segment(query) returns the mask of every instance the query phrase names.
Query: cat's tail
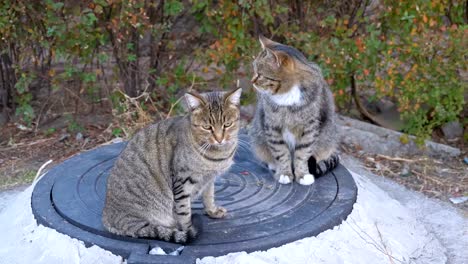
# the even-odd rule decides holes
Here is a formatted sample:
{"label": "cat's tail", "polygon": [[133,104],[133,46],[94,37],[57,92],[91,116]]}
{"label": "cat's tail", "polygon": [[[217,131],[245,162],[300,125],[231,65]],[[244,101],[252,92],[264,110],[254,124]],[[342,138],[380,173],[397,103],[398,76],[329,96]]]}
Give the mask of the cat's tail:
{"label": "cat's tail", "polygon": [[147,237],[154,238],[170,242],[185,244],[190,242],[197,237],[197,236],[201,231],[202,224],[200,215],[196,214],[192,216],[192,225],[185,230],[180,230],[174,227],[156,226],[149,224],[143,226],[137,230],[136,235],[138,237]]}
{"label": "cat's tail", "polygon": [[321,161],[317,163],[314,157],[311,157],[308,161],[309,170],[315,177],[319,177],[329,172],[338,166],[339,164],[340,159],[338,154],[334,152],[328,159],[324,160]]}

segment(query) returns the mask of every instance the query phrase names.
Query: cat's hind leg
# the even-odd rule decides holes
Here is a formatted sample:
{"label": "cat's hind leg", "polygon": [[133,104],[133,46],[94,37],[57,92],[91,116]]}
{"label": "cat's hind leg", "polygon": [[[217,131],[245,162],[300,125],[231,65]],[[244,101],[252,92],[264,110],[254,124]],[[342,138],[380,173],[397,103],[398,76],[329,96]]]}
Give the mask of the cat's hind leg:
{"label": "cat's hind leg", "polygon": [[115,234],[120,235],[124,235],[134,237],[142,237],[159,239],[170,242],[181,243],[185,243],[196,237],[197,233],[198,233],[195,228],[189,228],[185,230],[180,230],[173,226],[165,226],[161,224],[150,223],[150,222],[142,218],[139,218],[135,216],[127,216],[119,221],[119,228],[113,227],[107,227],[108,231]]}
{"label": "cat's hind leg", "polygon": [[311,156],[309,160],[309,169],[316,177],[321,176],[332,170],[339,165],[339,156],[337,152],[337,144],[338,140],[337,131],[336,125],[330,122],[327,122],[322,125],[322,132],[319,136],[314,147],[314,151]]}
{"label": "cat's hind leg", "polygon": [[153,225],[149,223],[145,223],[141,226],[140,226],[136,233],[137,237],[147,237],[156,238],[171,242],[180,243],[184,244],[196,237],[198,233],[195,228],[191,226],[185,230],[180,230],[174,227],[167,227],[163,226]]}
{"label": "cat's hind leg", "polygon": [[309,159],[308,166],[309,164],[309,169],[316,177],[321,176],[332,170],[338,166],[340,162],[339,163],[340,159],[338,153],[332,153],[328,158],[322,159],[317,162],[317,160],[313,156]]}

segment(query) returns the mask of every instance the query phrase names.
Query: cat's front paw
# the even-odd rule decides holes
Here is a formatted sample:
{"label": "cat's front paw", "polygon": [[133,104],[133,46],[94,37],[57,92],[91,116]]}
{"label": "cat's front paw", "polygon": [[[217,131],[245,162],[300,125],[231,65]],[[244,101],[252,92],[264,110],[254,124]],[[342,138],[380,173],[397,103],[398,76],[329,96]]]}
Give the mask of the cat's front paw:
{"label": "cat's front paw", "polygon": [[278,180],[279,183],[282,184],[288,184],[292,182],[292,177],[284,174],[280,174]]}
{"label": "cat's front paw", "polygon": [[189,240],[194,238],[198,235],[198,231],[196,227],[192,225],[188,228],[186,234],[187,232],[187,236]]}
{"label": "cat's front paw", "polygon": [[225,208],[221,207],[215,207],[212,209],[207,209],[205,210],[208,216],[216,219],[225,217],[227,213],[227,210]]}
{"label": "cat's front paw", "polygon": [[315,179],[313,175],[311,174],[306,174],[304,175],[300,178],[297,180],[299,184],[304,185],[310,185],[314,183]]}

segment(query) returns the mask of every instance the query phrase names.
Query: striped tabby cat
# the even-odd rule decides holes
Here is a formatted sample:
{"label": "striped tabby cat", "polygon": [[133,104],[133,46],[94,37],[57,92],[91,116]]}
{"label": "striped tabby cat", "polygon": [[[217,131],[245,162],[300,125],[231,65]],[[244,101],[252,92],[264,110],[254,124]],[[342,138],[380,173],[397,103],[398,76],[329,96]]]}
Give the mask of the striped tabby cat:
{"label": "striped tabby cat", "polygon": [[215,205],[214,198],[214,185],[215,177],[227,171],[233,162],[233,157],[236,151],[239,126],[239,104],[241,92],[240,88],[232,92],[214,92],[202,94],[186,93],[185,98],[190,110],[188,115],[168,119],[142,129],[133,137],[118,158],[107,181],[107,192],[102,221],[105,228],[114,234],[136,237],[147,237],[183,243],[197,236],[197,228],[192,225],[191,202],[201,193],[206,213],[213,218],[223,218],[226,214],[226,209]]}
{"label": "striped tabby cat", "polygon": [[288,184],[294,180],[303,185],[311,185],[315,180],[314,176],[320,176],[338,165],[336,147],[338,139],[335,121],[334,101],[331,93],[319,67],[315,64],[310,62],[295,48],[275,42],[260,36],[262,50],[253,62],[254,74],[252,82],[257,91],[257,107],[250,133],[253,139],[255,152],[260,159],[268,164],[269,168],[275,171],[275,177],[283,184]]}

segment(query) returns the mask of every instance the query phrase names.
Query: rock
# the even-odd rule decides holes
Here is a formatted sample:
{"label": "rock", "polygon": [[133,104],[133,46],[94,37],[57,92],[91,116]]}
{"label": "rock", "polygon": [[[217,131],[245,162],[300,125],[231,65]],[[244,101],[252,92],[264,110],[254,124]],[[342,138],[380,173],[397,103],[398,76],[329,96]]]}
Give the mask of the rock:
{"label": "rock", "polygon": [[458,138],[462,136],[463,134],[463,129],[462,124],[456,121],[452,121],[443,125],[442,128],[441,128],[445,138],[449,140]]}
{"label": "rock", "polygon": [[183,251],[184,247],[185,246],[181,246],[179,247],[175,250],[169,253],[166,253],[161,247],[157,246],[156,246],[150,250],[149,254],[152,255],[165,255],[178,256]]}
{"label": "rock", "polygon": [[181,255],[179,254],[183,251],[184,247],[185,246],[181,246],[179,247],[175,250],[174,251],[169,253],[168,255],[175,256]]}
{"label": "rock", "polygon": [[353,119],[344,116],[338,115],[337,122],[339,126],[338,132],[339,132],[342,142],[348,145],[357,145],[361,146],[363,151],[374,154],[381,154],[391,156],[428,155],[437,158],[447,158],[458,157],[461,153],[460,149],[427,140],[425,142],[425,147],[420,147],[416,145],[414,136],[407,136],[409,141],[405,144],[403,144],[400,139],[404,134],[396,131],[391,130]]}
{"label": "rock", "polygon": [[452,203],[457,204],[463,203],[467,201],[468,201],[468,196],[464,196],[460,197],[452,197],[448,199],[452,202]]}
{"label": "rock", "polygon": [[69,135],[71,134],[65,133],[61,135],[59,139],[60,142],[64,141],[71,136]]}
{"label": "rock", "polygon": [[390,109],[395,107],[395,105],[392,101],[385,99],[379,99],[381,100],[377,100],[376,104],[376,108],[377,108],[379,112],[384,112]]}
{"label": "rock", "polygon": [[32,129],[21,124],[15,123],[16,126],[19,130],[31,132],[32,130]]}
{"label": "rock", "polygon": [[82,133],[80,132],[78,132],[75,137],[76,140],[78,141],[82,141],[83,139],[84,138]]}
{"label": "rock", "polygon": [[404,165],[400,173],[401,178],[402,177],[406,177],[411,176],[411,174],[410,169],[408,164],[404,164]]}
{"label": "rock", "polygon": [[150,256],[151,255],[167,255],[166,253],[161,247],[157,246],[153,248],[149,251]]}
{"label": "rock", "polygon": [[113,139],[110,141],[113,143],[119,143],[124,141],[123,138],[119,137],[117,137]]}

